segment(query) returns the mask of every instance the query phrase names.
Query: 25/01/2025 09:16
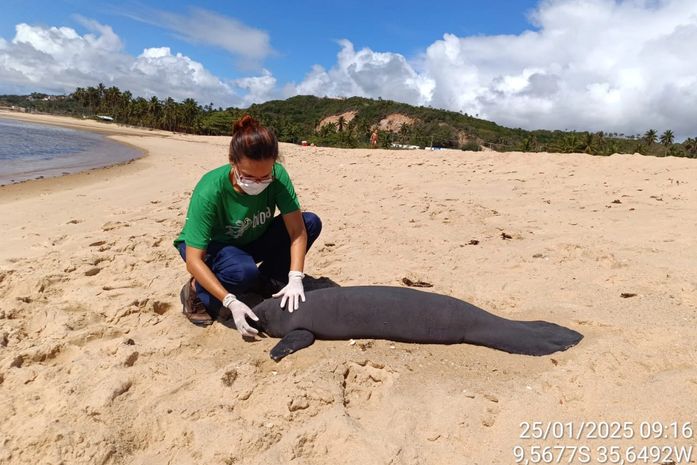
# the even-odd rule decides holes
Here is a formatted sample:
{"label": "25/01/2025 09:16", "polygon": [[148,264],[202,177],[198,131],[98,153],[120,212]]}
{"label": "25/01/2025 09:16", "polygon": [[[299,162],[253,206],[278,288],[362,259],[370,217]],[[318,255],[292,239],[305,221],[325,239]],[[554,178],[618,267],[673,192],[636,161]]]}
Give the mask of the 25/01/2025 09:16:
{"label": "25/01/2025 09:16", "polygon": [[583,440],[610,439],[659,439],[690,440],[694,438],[694,432],[691,421],[682,422],[674,421],[666,423],[659,421],[643,421],[639,422],[625,421],[570,421],[566,422],[558,421],[524,421],[519,424],[521,431],[519,438],[525,440],[569,439],[578,441]]}

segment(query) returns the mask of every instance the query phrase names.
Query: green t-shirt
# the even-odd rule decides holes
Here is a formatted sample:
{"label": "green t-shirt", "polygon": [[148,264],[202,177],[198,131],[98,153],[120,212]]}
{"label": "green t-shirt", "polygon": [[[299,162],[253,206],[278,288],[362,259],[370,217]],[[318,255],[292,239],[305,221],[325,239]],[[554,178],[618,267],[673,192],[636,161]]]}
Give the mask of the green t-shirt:
{"label": "green t-shirt", "polygon": [[248,244],[261,236],[269,227],[277,205],[282,215],[301,209],[287,170],[279,163],[275,163],[273,169],[274,181],[263,191],[258,196],[235,192],[229,177],[231,165],[227,164],[206,173],[197,184],[192,194],[187,213],[185,224],[181,233],[174,243],[175,248],[182,240],[189,246],[199,249],[206,249],[209,243],[213,241],[237,246]]}

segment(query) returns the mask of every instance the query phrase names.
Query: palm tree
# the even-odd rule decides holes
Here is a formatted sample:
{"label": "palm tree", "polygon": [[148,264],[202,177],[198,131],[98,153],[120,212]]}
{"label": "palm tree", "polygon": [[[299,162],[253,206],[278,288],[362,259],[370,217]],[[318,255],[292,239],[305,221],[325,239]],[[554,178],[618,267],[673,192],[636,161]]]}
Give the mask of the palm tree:
{"label": "palm tree", "polygon": [[356,135],[356,131],[355,131],[357,124],[355,118],[349,121],[347,125],[346,131],[347,145],[354,148],[358,146],[358,139]]}
{"label": "palm tree", "polygon": [[595,135],[597,154],[604,154],[607,150],[607,141],[605,137],[607,135],[602,131],[598,131]]}
{"label": "palm tree", "polygon": [[665,146],[666,147],[668,147],[672,145],[674,141],[674,134],[672,130],[668,129],[661,135],[660,140],[661,144]]}
{"label": "palm tree", "polygon": [[657,131],[653,129],[647,130],[643,137],[645,142],[650,146],[657,142]]}
{"label": "palm tree", "polygon": [[400,129],[398,133],[399,138],[399,142],[403,144],[408,142],[409,138],[410,138],[411,128],[408,124],[404,123],[400,126]]}
{"label": "palm tree", "polygon": [[177,105],[175,101],[169,96],[164,102],[163,117],[164,129],[171,131],[176,131],[178,124],[177,109]]}
{"label": "palm tree", "polygon": [[576,151],[579,145],[579,141],[575,133],[571,133],[565,137],[562,142],[561,147],[563,153],[572,153]]}
{"label": "palm tree", "polygon": [[590,154],[594,154],[594,149],[593,145],[594,139],[593,134],[589,132],[585,132],[583,135],[582,145],[584,149],[584,153]]}
{"label": "palm tree", "polygon": [[324,138],[324,137],[328,137],[331,134],[337,132],[337,127],[336,123],[331,122],[322,126],[319,131],[319,135]]}
{"label": "palm tree", "polygon": [[130,115],[132,108],[132,93],[127,90],[120,94],[119,102],[118,100],[116,113],[121,121],[128,123],[130,122]]}
{"label": "palm tree", "polygon": [[98,104],[96,107],[95,111],[105,111],[102,109],[102,105],[104,102],[106,88],[103,83],[100,82],[95,90],[97,97]]}
{"label": "palm tree", "polygon": [[148,111],[148,102],[142,97],[137,97],[133,102],[132,109],[132,113],[136,120],[136,124],[139,126],[146,126],[146,123]]}
{"label": "palm tree", "polygon": [[155,128],[161,128],[161,119],[162,107],[160,102],[157,96],[152,96],[148,102],[148,111],[150,119],[150,125]]}
{"label": "palm tree", "polygon": [[200,108],[198,104],[195,99],[190,98],[186,98],[180,106],[180,113],[182,117],[182,122],[189,132],[194,133],[198,123]]}
{"label": "palm tree", "polygon": [[87,107],[89,103],[89,94],[84,88],[78,87],[75,91],[71,96],[74,100],[76,100],[83,109]]}
{"label": "palm tree", "polygon": [[110,116],[114,117],[118,116],[116,114],[117,107],[121,97],[120,89],[114,86],[104,89],[103,99],[104,97],[104,109]]}
{"label": "palm tree", "polygon": [[692,157],[690,156],[693,155],[697,154],[697,138],[688,138],[684,141],[683,145],[685,149],[687,152],[688,157]]}
{"label": "palm tree", "polygon": [[86,93],[84,89],[80,87],[77,87],[73,93],[72,92],[71,97],[79,102],[82,102],[83,98],[85,97]]}
{"label": "palm tree", "polygon": [[101,97],[98,89],[91,86],[86,89],[88,105],[92,114],[96,113],[101,101]]}
{"label": "palm tree", "polygon": [[671,145],[667,152],[667,156],[680,157],[685,157],[686,155],[685,151],[682,149],[680,145]]}
{"label": "palm tree", "polygon": [[521,151],[526,152],[536,151],[537,141],[535,135],[529,135],[522,140],[521,149]]}

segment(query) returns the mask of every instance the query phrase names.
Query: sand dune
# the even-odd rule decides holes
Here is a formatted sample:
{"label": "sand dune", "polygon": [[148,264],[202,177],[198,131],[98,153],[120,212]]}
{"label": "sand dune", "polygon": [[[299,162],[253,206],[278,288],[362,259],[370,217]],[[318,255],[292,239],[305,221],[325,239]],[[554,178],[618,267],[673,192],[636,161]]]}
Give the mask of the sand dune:
{"label": "sand dune", "polygon": [[[600,157],[582,155],[361,150],[301,147],[282,144],[283,161],[295,183],[303,208],[318,213],[324,222],[322,235],[308,255],[306,272],[315,277],[327,276],[341,285],[375,284],[400,285],[403,276],[433,283],[433,291],[461,298],[505,317],[550,320],[582,332],[586,337],[576,348],[547,357],[518,356],[470,345],[444,346],[399,344],[387,341],[321,342],[276,364],[267,357],[275,339],[244,343],[235,331],[218,324],[202,330],[183,318],[177,294],[187,274],[171,242],[180,230],[192,188],[203,173],[225,162],[228,139],[116,128],[111,138],[143,148],[149,155],[128,165],[0,188],[0,227],[4,231],[0,268],[0,464],[257,464],[280,463],[317,464],[513,464],[513,446],[574,445],[577,441],[521,439],[521,421],[633,421],[694,422],[697,417],[697,266],[697,164],[694,160],[623,155]],[[636,438],[584,440],[590,447],[694,444],[694,440],[640,438]],[[103,124],[40,116],[32,120],[100,129]]]}

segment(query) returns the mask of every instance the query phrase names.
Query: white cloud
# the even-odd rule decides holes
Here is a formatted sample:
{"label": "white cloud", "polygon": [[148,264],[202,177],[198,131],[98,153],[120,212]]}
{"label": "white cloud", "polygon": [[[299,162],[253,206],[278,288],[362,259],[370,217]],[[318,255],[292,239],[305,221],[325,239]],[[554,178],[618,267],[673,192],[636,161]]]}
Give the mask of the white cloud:
{"label": "white cloud", "polygon": [[670,128],[682,136],[697,135],[697,61],[691,57],[697,45],[697,3],[693,0],[543,0],[530,17],[537,29],[513,35],[458,37],[449,33],[429,46],[423,55],[410,60],[396,53],[380,53],[367,49],[356,52],[350,42],[344,40],[335,65],[329,71],[316,65],[301,83],[285,93],[343,96],[356,95],[385,98],[466,112],[509,126],[531,128],[583,129],[635,133],[653,126],[659,130]]}
{"label": "white cloud", "polygon": [[15,37],[10,41],[0,38],[0,93],[26,93],[36,91],[61,92],[72,92],[77,87],[94,86],[101,82],[108,86],[114,85],[123,90],[130,90],[134,95],[148,97],[155,95],[161,98],[169,96],[178,101],[191,97],[203,104],[210,102],[224,106],[249,103],[272,96],[275,81],[266,70],[256,84],[253,77],[245,81],[227,83],[215,76],[200,63],[180,53],[173,54],[168,47],[146,48],[141,55],[135,57],[125,52],[121,40],[111,27],[89,19],[78,17],[79,22],[90,31],[82,35],[70,27],[46,27],[17,24]]}
{"label": "white cloud", "polygon": [[234,18],[224,16],[208,10],[194,7],[190,8],[189,14],[184,15],[140,6],[132,8],[130,12],[126,14],[133,19],[172,31],[176,36],[191,43],[212,45],[228,52],[237,57],[240,65],[246,68],[258,67],[262,60],[274,53],[270,43],[270,39],[267,32],[246,25]]}
{"label": "white cloud", "polygon": [[81,36],[73,29],[65,27],[55,27],[45,28],[22,23],[17,25],[15,37],[0,50],[0,81],[3,85],[30,86],[51,89],[63,90],[87,82],[94,84],[94,80],[100,77],[93,77],[93,70],[102,66],[106,69],[116,69],[124,67],[126,56],[120,53],[121,43],[118,38],[108,26],[99,25],[99,36],[89,33]]}
{"label": "white cloud", "polygon": [[277,97],[276,85],[277,81],[268,70],[264,70],[261,76],[242,78],[233,81],[234,85],[238,88],[246,90],[247,94],[242,99],[241,106],[246,107],[254,103],[258,103],[270,100]]}
{"label": "white cloud", "polygon": [[302,83],[296,86],[295,93],[332,96],[355,96],[378,97],[420,104],[430,99],[434,81],[416,73],[413,68],[402,55],[394,53],[379,53],[366,48],[356,52],[351,42],[347,40],[340,40],[340,44],[342,48],[338,55],[337,65],[328,71],[319,65],[315,66]]}
{"label": "white cloud", "polygon": [[182,100],[186,98],[193,98],[204,104],[225,97],[229,100],[234,94],[231,89],[208,71],[199,63],[180,53],[173,55],[168,47],[146,49],[132,62],[129,73],[124,78],[130,88],[140,85],[146,95],[170,96],[177,100]]}

